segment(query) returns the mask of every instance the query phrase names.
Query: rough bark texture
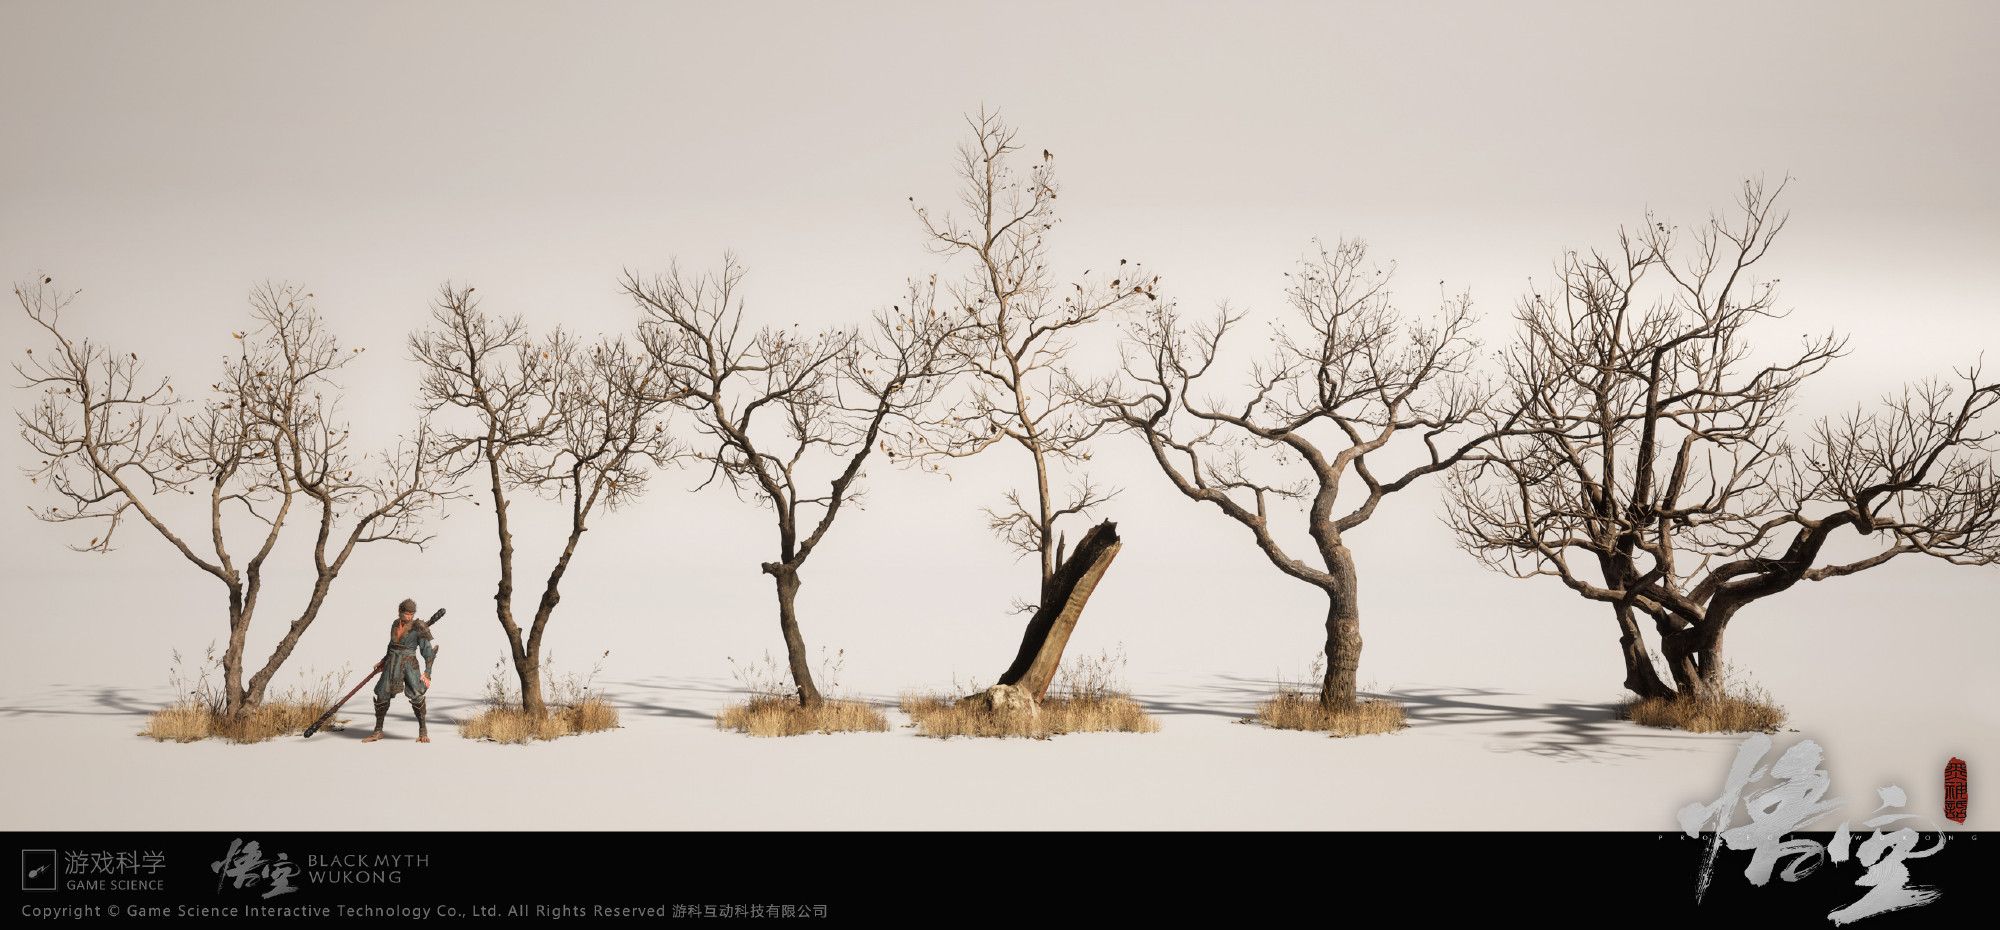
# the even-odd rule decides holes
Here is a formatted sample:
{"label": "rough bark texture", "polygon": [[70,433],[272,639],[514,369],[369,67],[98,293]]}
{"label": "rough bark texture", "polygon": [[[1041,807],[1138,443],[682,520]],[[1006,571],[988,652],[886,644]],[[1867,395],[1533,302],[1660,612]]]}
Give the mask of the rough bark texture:
{"label": "rough bark texture", "polygon": [[1018,686],[1040,701],[1053,681],[1068,640],[1090,596],[1122,545],[1114,522],[1104,521],[1087,532],[1074,552],[1057,568],[1047,587],[1041,604],[1027,625],[1019,652],[1013,663],[999,680],[999,684]]}
{"label": "rough bark texture", "polygon": [[1332,595],[1326,624],[1328,664],[1320,697],[1322,705],[1330,707],[1349,706],[1357,701],[1357,679],[1359,659],[1363,643],[1359,628],[1359,615],[1352,599]]}
{"label": "rough bark texture", "polygon": [[1025,715],[1030,722],[1039,716],[1039,707],[1037,699],[1020,686],[1000,684],[979,693],[961,699],[958,705],[980,709],[987,713],[998,715],[1018,714]]}
{"label": "rough bark texture", "polygon": [[1620,647],[1626,669],[1624,686],[1641,698],[1671,698],[1675,692],[1661,680],[1648,652],[1640,629],[1629,605],[1621,605],[1615,609],[1620,631]]}
{"label": "rough bark texture", "polygon": [[823,702],[823,696],[813,681],[806,647],[796,615],[795,601],[801,582],[796,570],[781,563],[765,563],[762,569],[774,577],[779,601],[781,632],[786,645],[788,664],[797,688],[798,697],[802,706],[814,706]]}

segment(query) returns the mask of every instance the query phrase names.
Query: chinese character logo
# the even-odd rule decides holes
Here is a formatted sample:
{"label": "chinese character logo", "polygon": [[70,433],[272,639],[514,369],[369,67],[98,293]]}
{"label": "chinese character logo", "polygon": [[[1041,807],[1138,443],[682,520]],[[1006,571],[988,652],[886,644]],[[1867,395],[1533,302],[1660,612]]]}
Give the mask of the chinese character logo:
{"label": "chinese character logo", "polygon": [[56,851],[52,850],[22,850],[22,891],[54,891],[57,887]]}
{"label": "chinese character logo", "polygon": [[[1773,765],[1761,765],[1773,747],[1770,736],[1757,733],[1741,744],[1720,797],[1708,804],[1689,803],[1678,812],[1678,822],[1690,837],[1713,830],[1697,877],[1696,898],[1700,901],[1710,883],[1720,847],[1753,852],[1744,877],[1754,886],[1766,886],[1780,862],[1786,863],[1778,877],[1793,883],[1827,863],[1842,864],[1851,861],[1866,871],[1854,884],[1869,890],[1857,900],[1826,915],[1836,927],[1886,912],[1929,904],[1941,895],[1936,888],[1911,885],[1907,861],[1931,856],[1944,846],[1944,834],[1937,831],[1937,842],[1919,849],[1920,832],[1905,826],[1887,832],[1883,828],[1918,816],[1881,812],[1906,805],[1908,797],[1900,787],[1892,785],[1876,789],[1881,803],[1861,826],[1874,832],[1856,847],[1848,823],[1842,822],[1825,846],[1811,839],[1786,837],[1822,819],[1839,805],[1839,798],[1826,799],[1831,777],[1821,768],[1823,753],[1817,742],[1806,738],[1786,751]],[[1750,790],[1752,784],[1768,777],[1778,783],[1762,790]],[[1746,812],[1749,823],[1733,825],[1737,810]]]}
{"label": "chinese character logo", "polygon": [[291,882],[299,873],[297,865],[291,862],[285,853],[278,853],[274,861],[267,861],[257,841],[244,842],[241,838],[233,839],[224,859],[211,863],[211,871],[218,873],[217,893],[229,882],[233,888],[257,888],[262,881],[267,889],[261,898],[267,899],[299,890]]}
{"label": "chinese character logo", "polygon": [[1947,764],[1944,771],[1944,815],[1955,823],[1964,824],[1968,807],[1968,791],[1967,768],[1964,760],[1954,757]]}

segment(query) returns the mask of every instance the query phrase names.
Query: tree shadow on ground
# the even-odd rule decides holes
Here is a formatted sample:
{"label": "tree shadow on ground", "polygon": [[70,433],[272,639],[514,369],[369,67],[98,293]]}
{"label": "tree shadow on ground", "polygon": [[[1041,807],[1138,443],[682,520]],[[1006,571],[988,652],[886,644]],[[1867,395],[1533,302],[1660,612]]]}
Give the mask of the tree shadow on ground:
{"label": "tree shadow on ground", "polygon": [[127,716],[144,719],[162,706],[164,696],[156,689],[117,688],[113,687],[56,685],[42,692],[46,699],[38,703],[0,706],[0,717]]}
{"label": "tree shadow on ground", "polygon": [[[37,703],[0,706],[0,718],[131,717],[136,736],[147,718],[165,706],[169,698],[161,689],[55,685],[45,692],[45,700]],[[315,732],[313,740],[359,740],[373,731],[373,711],[371,694],[365,689],[347,702],[328,724]],[[429,699],[429,714],[435,740],[438,728],[454,728],[458,722],[475,715],[485,702],[479,699],[434,696]],[[399,696],[392,706],[386,725],[387,739],[415,739],[416,725],[414,714],[404,698]],[[398,735],[399,722],[408,734]]]}
{"label": "tree shadow on ground", "polygon": [[[1490,688],[1413,686],[1406,688],[1360,691],[1363,698],[1396,701],[1404,706],[1409,728],[1471,738],[1485,737],[1485,748],[1494,752],[1523,752],[1558,760],[1604,762],[1643,758],[1662,752],[1700,751],[1720,740],[1734,740],[1731,734],[1697,734],[1642,726],[1618,717],[1618,701],[1593,702],[1543,699],[1523,693]],[[1253,717],[1259,704],[1283,688],[1298,689],[1300,684],[1269,678],[1222,675],[1192,689],[1175,692],[1173,697],[1133,695],[1149,713],[1160,715],[1204,715],[1246,720]]]}
{"label": "tree shadow on ground", "polygon": [[679,719],[714,720],[715,712],[679,705],[688,702],[672,701],[671,696],[676,692],[706,695],[743,695],[743,688],[711,679],[677,678],[661,675],[610,683],[605,690],[606,698],[623,712],[628,709],[641,715]]}

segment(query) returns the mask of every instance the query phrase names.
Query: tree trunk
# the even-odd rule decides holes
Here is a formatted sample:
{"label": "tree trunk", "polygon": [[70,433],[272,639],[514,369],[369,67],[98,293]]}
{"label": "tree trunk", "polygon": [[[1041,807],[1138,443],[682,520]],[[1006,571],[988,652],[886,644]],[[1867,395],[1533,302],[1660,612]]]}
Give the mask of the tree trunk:
{"label": "tree trunk", "polygon": [[521,684],[522,710],[533,719],[541,719],[547,712],[543,697],[539,648],[538,642],[523,650],[521,658],[516,660],[516,671]]}
{"label": "tree trunk", "polygon": [[1686,627],[1662,638],[1662,649],[1680,696],[1692,698],[1714,696],[1709,690],[1701,666],[1701,657],[1705,651],[1705,640],[1709,632],[1709,624],[1703,623]]}
{"label": "tree trunk", "polygon": [[338,573],[336,568],[322,573],[316,581],[308,602],[297,619],[291,623],[265,663],[252,677],[248,689],[248,700],[251,705],[261,704],[265,700],[269,684],[284,663],[289,658],[303,634],[315,620]]}
{"label": "tree trunk", "polygon": [[1122,545],[1114,523],[1107,520],[1092,528],[1056,570],[1044,590],[1041,604],[1027,625],[1020,649],[1014,662],[1000,678],[998,684],[1019,686],[1040,700],[1053,681],[1068,640],[1093,591]]}
{"label": "tree trunk", "polygon": [[240,715],[252,705],[247,691],[243,686],[243,655],[249,619],[244,607],[242,591],[232,585],[230,592],[230,634],[222,659],[226,715],[233,717]]}
{"label": "tree trunk", "polygon": [[1363,642],[1359,627],[1357,579],[1350,552],[1342,545],[1331,548],[1328,560],[1334,585],[1327,589],[1329,608],[1326,622],[1327,640],[1325,649],[1328,663],[1320,697],[1323,707],[1351,707],[1357,700],[1357,673]]}
{"label": "tree trunk", "polygon": [[1721,695],[1725,687],[1725,665],[1723,659],[1723,643],[1728,617],[1724,616],[1718,619],[1711,619],[1709,623],[1709,633],[1697,654],[1701,685],[1705,693],[1712,695]]}
{"label": "tree trunk", "polygon": [[1727,625],[1744,601],[1718,597],[1708,605],[1701,621],[1663,637],[1662,648],[1668,659],[1677,684],[1684,695],[1711,698],[1721,696],[1724,690],[1723,638]]}
{"label": "tree trunk", "polygon": [[[548,578],[527,636],[525,646],[521,651],[528,659],[530,672],[520,674],[523,711],[538,718],[547,711],[540,674],[540,656],[542,641],[546,627],[561,599],[560,584],[572,559],[584,527],[575,524]],[[519,635],[517,630],[509,635]]]}
{"label": "tree trunk", "polygon": [[1626,670],[1624,686],[1643,699],[1674,697],[1675,691],[1661,680],[1647,652],[1641,631],[1629,605],[1621,604],[1614,607],[1621,633],[1619,642]]}
{"label": "tree trunk", "polygon": [[1690,643],[1695,628],[1691,627],[1663,638],[1662,649],[1677,692],[1684,696],[1695,696],[1698,692],[1699,672]]}
{"label": "tree trunk", "polygon": [[801,706],[811,707],[823,703],[823,697],[813,682],[806,647],[796,618],[795,601],[801,582],[794,567],[781,563],[764,563],[763,570],[774,577],[778,596],[781,630],[785,641],[789,664]]}

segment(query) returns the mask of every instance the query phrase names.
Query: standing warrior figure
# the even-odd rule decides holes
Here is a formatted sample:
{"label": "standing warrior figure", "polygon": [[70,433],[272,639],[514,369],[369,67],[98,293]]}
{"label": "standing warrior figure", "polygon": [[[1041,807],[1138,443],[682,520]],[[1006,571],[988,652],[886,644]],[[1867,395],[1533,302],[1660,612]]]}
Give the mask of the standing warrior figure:
{"label": "standing warrior figure", "polygon": [[[418,743],[429,743],[425,696],[430,684],[430,675],[438,649],[428,625],[416,617],[417,605],[413,599],[404,599],[399,606],[399,616],[393,623],[380,677],[374,692],[375,730],[362,741],[371,743],[384,737],[383,727],[393,696],[406,692],[419,724]],[[419,671],[417,659],[421,653],[424,667]]]}

